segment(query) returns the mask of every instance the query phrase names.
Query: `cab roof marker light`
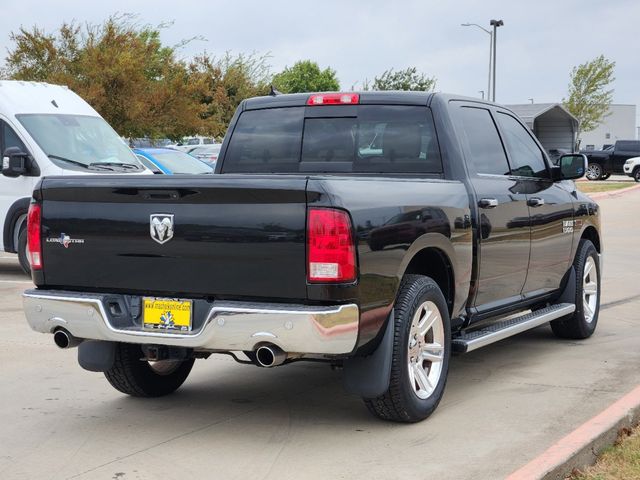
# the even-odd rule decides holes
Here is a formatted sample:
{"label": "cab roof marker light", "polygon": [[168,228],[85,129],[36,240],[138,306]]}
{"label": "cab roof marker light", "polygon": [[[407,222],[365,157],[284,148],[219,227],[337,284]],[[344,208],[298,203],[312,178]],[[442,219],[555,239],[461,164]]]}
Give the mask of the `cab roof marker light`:
{"label": "cab roof marker light", "polygon": [[311,106],[330,105],[346,105],[359,104],[359,94],[355,93],[328,93],[324,94],[313,94],[308,98],[307,105]]}

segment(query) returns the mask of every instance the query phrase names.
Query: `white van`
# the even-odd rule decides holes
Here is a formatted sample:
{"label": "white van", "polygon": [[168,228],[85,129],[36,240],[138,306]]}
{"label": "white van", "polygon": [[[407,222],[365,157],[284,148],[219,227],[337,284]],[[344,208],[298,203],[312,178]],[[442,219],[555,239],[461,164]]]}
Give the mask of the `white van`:
{"label": "white van", "polygon": [[0,250],[18,254],[22,268],[29,273],[29,266],[26,251],[26,216],[33,190],[40,178],[47,176],[124,173],[151,173],[142,166],[128,146],[98,113],[79,96],[66,87],[44,83],[13,81],[0,81],[0,151],[2,155],[2,174],[0,178]]}

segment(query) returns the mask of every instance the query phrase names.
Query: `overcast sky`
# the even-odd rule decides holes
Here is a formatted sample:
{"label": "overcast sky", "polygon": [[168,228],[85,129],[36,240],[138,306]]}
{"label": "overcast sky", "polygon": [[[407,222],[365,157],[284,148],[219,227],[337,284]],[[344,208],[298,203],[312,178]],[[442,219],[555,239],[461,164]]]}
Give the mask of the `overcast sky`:
{"label": "overcast sky", "polygon": [[462,0],[458,1],[412,0],[366,0],[309,2],[301,0],[241,1],[210,1],[180,0],[176,1],[118,0],[91,2],[84,0],[43,1],[29,0],[3,0],[0,21],[0,50],[4,55],[11,46],[9,32],[36,25],[52,32],[64,21],[99,22],[115,12],[136,13],[142,23],[158,24],[165,21],[174,21],[173,26],[163,31],[162,38],[167,44],[176,44],[182,39],[198,35],[207,40],[193,42],[180,51],[185,58],[204,50],[214,54],[249,52],[268,53],[273,71],[277,71],[299,59],[311,59],[336,70],[344,90],[391,68],[399,69],[411,66],[437,78],[437,90],[476,96],[487,86],[489,36],[476,27],[461,27],[462,22],[478,23],[488,28],[490,18],[504,19],[505,26],[498,30],[497,101],[502,103],[551,102],[559,101],[565,96],[571,67],[602,54],[616,62],[614,103],[640,104],[640,0]]}

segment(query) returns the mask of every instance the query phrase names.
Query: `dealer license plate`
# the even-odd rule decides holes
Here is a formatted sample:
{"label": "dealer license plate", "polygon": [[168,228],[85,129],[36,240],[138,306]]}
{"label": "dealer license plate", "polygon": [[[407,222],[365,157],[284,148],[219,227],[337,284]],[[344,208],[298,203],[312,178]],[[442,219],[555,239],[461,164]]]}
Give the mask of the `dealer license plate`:
{"label": "dealer license plate", "polygon": [[192,325],[192,301],[188,300],[157,298],[145,297],[143,300],[143,328],[148,330],[182,332],[187,332],[191,331]]}

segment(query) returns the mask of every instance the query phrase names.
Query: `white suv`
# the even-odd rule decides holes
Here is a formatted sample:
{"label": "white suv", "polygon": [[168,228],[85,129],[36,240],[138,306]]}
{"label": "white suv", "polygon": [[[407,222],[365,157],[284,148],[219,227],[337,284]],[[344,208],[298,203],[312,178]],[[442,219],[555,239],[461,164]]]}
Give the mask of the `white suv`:
{"label": "white suv", "polygon": [[634,157],[627,160],[626,161],[623,167],[624,173],[629,176],[634,178],[635,182],[640,182],[640,157]]}

